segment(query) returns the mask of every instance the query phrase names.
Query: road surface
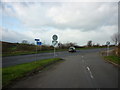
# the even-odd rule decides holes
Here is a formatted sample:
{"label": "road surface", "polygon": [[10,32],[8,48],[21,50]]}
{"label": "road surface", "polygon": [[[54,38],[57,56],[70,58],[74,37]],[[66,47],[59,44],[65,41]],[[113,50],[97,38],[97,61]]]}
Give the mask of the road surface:
{"label": "road surface", "polygon": [[81,53],[70,56],[65,56],[64,58],[65,60],[49,67],[48,69],[41,71],[35,75],[22,79],[18,82],[13,85],[12,88],[117,88],[118,86],[118,68],[109,63],[104,60],[103,59],[99,53],[94,51],[92,53],[92,51],[89,53]]}
{"label": "road surface", "polygon": [[[15,65],[24,63],[31,62],[37,60],[47,59],[50,58],[54,58],[54,54],[53,52],[49,53],[45,53],[35,54],[27,55],[13,56],[3,57],[2,60],[2,67],[6,67]],[[68,56],[81,54],[85,53],[98,52],[105,50],[107,49],[105,48],[96,48],[98,49],[93,49],[81,50],[77,50],[77,52],[75,53],[69,53],[68,51],[56,52],[56,56],[55,57],[59,57],[62,58]]]}

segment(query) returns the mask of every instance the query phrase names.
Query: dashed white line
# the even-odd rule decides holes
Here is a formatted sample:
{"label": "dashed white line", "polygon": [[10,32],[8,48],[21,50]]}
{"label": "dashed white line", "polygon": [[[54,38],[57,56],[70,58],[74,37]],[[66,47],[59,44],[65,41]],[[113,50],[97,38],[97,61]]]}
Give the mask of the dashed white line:
{"label": "dashed white line", "polygon": [[94,78],[92,74],[92,72],[91,72],[89,67],[87,67],[88,72],[89,70],[90,76],[92,79]]}
{"label": "dashed white line", "polygon": [[88,70],[90,70],[88,66],[87,69]]}

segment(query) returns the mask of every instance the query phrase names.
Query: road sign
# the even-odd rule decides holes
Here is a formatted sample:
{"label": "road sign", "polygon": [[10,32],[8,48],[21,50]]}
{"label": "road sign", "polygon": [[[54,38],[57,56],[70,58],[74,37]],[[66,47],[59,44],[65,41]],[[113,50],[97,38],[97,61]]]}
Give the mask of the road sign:
{"label": "road sign", "polygon": [[108,45],[110,45],[110,42],[108,41],[105,43]]}
{"label": "road sign", "polygon": [[35,41],[39,41],[39,39],[35,39]]}
{"label": "road sign", "polygon": [[41,44],[43,43],[37,41],[41,41],[39,39],[35,39],[36,43],[37,44],[36,47],[36,55],[35,53],[36,57],[36,61],[37,60],[37,45],[42,45]]}
{"label": "road sign", "polygon": [[42,45],[42,42],[37,42],[37,45]]}
{"label": "road sign", "polygon": [[57,40],[58,38],[58,36],[57,35],[53,35],[52,39],[53,37],[53,40]]}
{"label": "road sign", "polygon": [[59,41],[52,41],[53,46],[55,46],[58,42]]}
{"label": "road sign", "polygon": [[52,38],[53,39],[52,43],[54,47],[54,58],[55,56],[55,45],[59,42],[57,41],[58,37],[57,35],[53,35]]}

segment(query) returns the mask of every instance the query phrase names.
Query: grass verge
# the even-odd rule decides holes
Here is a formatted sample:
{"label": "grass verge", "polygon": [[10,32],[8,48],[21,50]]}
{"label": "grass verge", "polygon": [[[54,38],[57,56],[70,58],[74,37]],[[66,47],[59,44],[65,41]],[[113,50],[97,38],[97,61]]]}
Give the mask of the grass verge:
{"label": "grass verge", "polygon": [[[23,55],[36,54],[36,51],[31,52],[33,51],[15,51],[17,52],[12,52],[2,53],[3,58],[4,57],[9,56],[14,56]],[[52,50],[47,50],[45,51],[38,51],[37,54],[40,53],[52,53],[54,51]],[[69,49],[60,49],[56,50],[56,52],[63,51],[67,51]]]}
{"label": "grass verge", "polygon": [[37,71],[42,69],[49,65],[61,60],[63,59],[60,58],[54,58],[50,59],[46,59],[32,62],[23,64],[15,65],[17,66],[12,66],[4,68],[2,68],[2,83],[3,89],[5,87],[14,81],[25,76],[29,74],[30,75],[32,73],[37,72]]}
{"label": "grass verge", "polygon": [[105,59],[118,65],[120,64],[120,57],[116,56],[104,56]]}

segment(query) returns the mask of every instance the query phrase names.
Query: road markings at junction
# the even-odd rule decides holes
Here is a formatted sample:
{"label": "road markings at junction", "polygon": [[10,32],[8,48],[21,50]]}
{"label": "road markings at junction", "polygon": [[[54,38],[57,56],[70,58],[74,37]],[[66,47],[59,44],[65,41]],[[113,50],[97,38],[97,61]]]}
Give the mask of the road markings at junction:
{"label": "road markings at junction", "polygon": [[92,72],[91,72],[89,67],[87,67],[88,72],[89,70],[90,76],[92,79],[94,78],[92,74]]}

